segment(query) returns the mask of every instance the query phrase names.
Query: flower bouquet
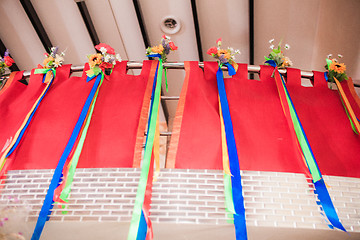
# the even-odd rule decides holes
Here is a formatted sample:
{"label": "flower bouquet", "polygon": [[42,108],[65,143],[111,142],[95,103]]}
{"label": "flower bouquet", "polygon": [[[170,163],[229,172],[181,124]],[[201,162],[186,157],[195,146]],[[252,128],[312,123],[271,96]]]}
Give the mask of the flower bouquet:
{"label": "flower bouquet", "polygon": [[[343,63],[339,63],[337,59],[332,59],[332,54],[329,54],[326,59],[326,63],[325,68],[327,70],[328,78],[328,82],[332,83],[335,82],[334,78],[335,78],[340,82],[341,82],[348,79],[346,72],[346,65]],[[340,58],[344,57],[340,54],[338,54],[338,57]]]}
{"label": "flower bouquet", "polygon": [[107,70],[105,69],[110,69],[110,70],[116,65],[116,61],[120,61],[122,60],[120,56],[120,54],[116,54],[113,48],[106,44],[102,43],[99,44],[95,46],[95,50],[96,49],[102,53],[99,53],[88,55],[90,70],[86,71],[87,75],[90,77],[98,75],[101,72]]}
{"label": "flower bouquet", "polygon": [[[272,50],[269,55],[264,57],[266,61],[265,60],[265,65],[269,65],[274,66],[276,65],[279,69],[284,69],[284,68],[292,66],[292,61],[287,57],[286,57],[281,49],[281,40],[279,43],[276,49],[274,45],[273,46],[274,39],[272,39],[268,42],[272,45],[270,45],[270,49]],[[290,45],[286,44],[285,45],[285,49],[288,50],[290,49]]]}
{"label": "flower bouquet", "polygon": [[216,41],[217,47],[215,46],[208,49],[207,54],[213,57],[218,60],[218,63],[220,67],[223,65],[228,63],[234,67],[235,71],[237,71],[238,65],[235,61],[235,55],[237,54],[241,54],[239,50],[234,50],[233,48],[229,47],[226,49],[222,49],[220,48],[222,44],[222,39],[220,38]]}
{"label": "flower bouquet", "polygon": [[9,56],[9,52],[7,48],[5,52],[3,59],[0,55],[0,88],[2,85],[4,80],[3,76],[5,73],[14,62],[14,60]]}
{"label": "flower bouquet", "polygon": [[178,48],[171,39],[171,38],[165,35],[163,35],[161,41],[161,42],[159,45],[151,47],[148,47],[146,50],[146,55],[150,57],[152,56],[155,57],[161,57],[163,63],[167,61],[167,55],[172,51],[174,51],[178,49]]}

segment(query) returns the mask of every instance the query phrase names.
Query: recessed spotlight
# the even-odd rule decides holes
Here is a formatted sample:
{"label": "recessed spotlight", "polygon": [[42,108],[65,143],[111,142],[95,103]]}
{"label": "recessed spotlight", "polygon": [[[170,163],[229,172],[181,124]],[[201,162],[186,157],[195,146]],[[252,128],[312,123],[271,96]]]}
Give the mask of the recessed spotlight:
{"label": "recessed spotlight", "polygon": [[160,27],[163,32],[167,34],[175,34],[179,31],[181,27],[181,23],[179,19],[177,17],[171,16],[165,16],[161,21]]}

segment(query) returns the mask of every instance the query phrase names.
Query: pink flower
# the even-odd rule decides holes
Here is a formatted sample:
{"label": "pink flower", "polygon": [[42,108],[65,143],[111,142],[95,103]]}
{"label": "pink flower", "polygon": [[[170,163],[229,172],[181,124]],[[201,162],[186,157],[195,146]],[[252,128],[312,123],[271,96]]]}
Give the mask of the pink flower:
{"label": "pink flower", "polygon": [[15,63],[13,59],[11,57],[7,56],[5,56],[4,59],[5,64],[9,67],[12,66],[13,63]]}
{"label": "pink flower", "polygon": [[169,42],[169,45],[172,51],[173,49],[174,51],[178,49],[177,45],[176,47],[175,44],[173,42]]}
{"label": "pink flower", "polygon": [[100,51],[101,51],[101,48],[105,48],[107,53],[110,54],[115,55],[115,52],[113,48],[108,45],[104,43],[101,43],[97,45],[96,44],[95,48]]}
{"label": "pink flower", "polygon": [[216,47],[211,47],[213,48],[209,48],[207,52],[208,55],[217,54],[217,50],[218,51]]}
{"label": "pink flower", "polygon": [[219,38],[219,40],[218,38],[216,42],[218,46],[220,46],[222,42],[222,38]]}

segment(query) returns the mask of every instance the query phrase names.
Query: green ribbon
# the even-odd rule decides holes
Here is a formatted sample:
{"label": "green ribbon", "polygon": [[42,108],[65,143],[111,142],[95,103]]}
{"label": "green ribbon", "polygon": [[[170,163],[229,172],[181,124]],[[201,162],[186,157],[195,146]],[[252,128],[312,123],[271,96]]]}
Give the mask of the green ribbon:
{"label": "green ribbon", "polygon": [[289,106],[290,112],[290,113],[294,127],[295,132],[297,136],[299,143],[303,153],[314,182],[315,182],[319,181],[322,177],[314,158],[311,150],[306,139],[307,139],[303,131],[297,115],[294,109],[294,105],[290,99],[289,94],[285,86],[285,84],[282,78],[281,77],[281,82],[283,87],[285,91],[287,101]]}
{"label": "green ribbon", "polygon": [[168,91],[168,87],[167,74],[167,68],[164,69],[164,73],[166,88],[167,93]]}
{"label": "green ribbon", "polygon": [[[226,210],[229,214],[230,217],[233,218],[233,214],[236,214],[233,201],[232,190],[231,175],[225,173],[224,176],[223,180],[224,184],[224,188],[225,202]],[[227,222],[233,224],[234,222],[234,220],[229,218]]]}
{"label": "green ribbon", "polygon": [[71,187],[76,169],[80,155],[82,151],[84,143],[90,123],[93,112],[98,94],[100,88],[103,82],[104,76],[104,75],[101,71],[101,79],[97,90],[94,96],[93,102],[92,104],[87,118],[82,132],[77,146],[74,153],[67,177],[67,178],[64,189],[61,193],[60,197],[63,201],[68,202],[68,197],[70,193],[71,189]]}
{"label": "green ribbon", "polygon": [[154,141],[157,118],[159,108],[161,85],[163,69],[163,63],[161,57],[159,60],[159,65],[154,96],[153,109],[150,118],[150,124],[148,130],[147,142],[145,147],[141,173],[138,186],[134,207],[128,235],[128,240],[136,240],[141,216],[142,208],[145,196],[146,187],[148,178],[149,171],[154,169],[150,169],[150,165]]}

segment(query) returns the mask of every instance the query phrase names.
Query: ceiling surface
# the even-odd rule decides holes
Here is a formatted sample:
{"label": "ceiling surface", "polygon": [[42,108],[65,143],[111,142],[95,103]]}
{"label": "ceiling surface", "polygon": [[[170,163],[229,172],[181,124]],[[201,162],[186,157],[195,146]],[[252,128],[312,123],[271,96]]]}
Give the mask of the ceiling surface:
{"label": "ceiling surface", "polygon": [[[236,60],[242,63],[257,65],[264,63],[264,56],[269,53],[269,40],[274,38],[276,43],[282,40],[283,44],[288,43],[291,47],[286,53],[294,63],[293,67],[305,70],[324,70],[325,58],[330,52],[335,56],[339,53],[345,57],[341,60],[347,64],[347,73],[355,80],[360,80],[360,53],[359,49],[360,27],[360,1],[356,0],[337,1],[333,0],[233,0],[121,0],[86,0],[82,1],[66,0],[0,0],[0,31],[1,49],[8,48],[19,70],[31,70],[44,60],[43,54],[50,46],[58,46],[61,51],[66,50],[65,63],[82,66],[87,60],[87,55],[95,52],[94,46],[101,41],[110,45],[126,60],[139,61],[147,59],[145,55],[145,47],[159,44],[161,35],[168,34],[180,49],[170,54],[168,61],[212,61],[211,57],[206,54],[207,49],[215,45],[216,38],[222,37],[224,47],[230,46],[241,51]],[[171,96],[179,95],[184,77],[184,70],[170,70],[168,74],[169,92],[163,94]],[[168,101],[163,105],[166,119],[174,117],[177,101]],[[177,21],[175,28],[164,28],[164,20],[169,18]]]}

